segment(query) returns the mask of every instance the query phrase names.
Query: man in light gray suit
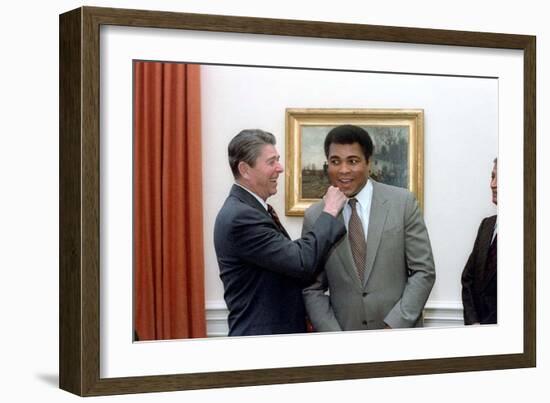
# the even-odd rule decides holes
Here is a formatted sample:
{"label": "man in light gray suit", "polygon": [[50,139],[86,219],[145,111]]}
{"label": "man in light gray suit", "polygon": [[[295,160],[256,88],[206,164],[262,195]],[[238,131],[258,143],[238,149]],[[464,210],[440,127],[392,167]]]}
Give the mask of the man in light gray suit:
{"label": "man in light gray suit", "polygon": [[[349,199],[340,216],[348,230],[348,235],[342,238],[333,248],[324,266],[313,283],[304,289],[303,294],[308,316],[315,331],[330,331],[417,327],[423,325],[423,310],[435,280],[434,262],[427,230],[415,197],[408,190],[379,183],[369,178],[373,143],[368,133],[360,127],[349,125],[335,127],[329,132],[325,140],[324,148],[328,163],[328,173],[331,184],[338,187]],[[303,234],[307,234],[324,207],[322,201],[313,205],[306,211],[303,226]]]}

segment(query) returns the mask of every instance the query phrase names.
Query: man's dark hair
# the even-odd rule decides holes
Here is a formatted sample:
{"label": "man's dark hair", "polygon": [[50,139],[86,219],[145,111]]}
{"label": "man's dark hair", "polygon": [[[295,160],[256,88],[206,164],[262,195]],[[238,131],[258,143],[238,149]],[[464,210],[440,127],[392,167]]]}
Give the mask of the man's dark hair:
{"label": "man's dark hair", "polygon": [[361,146],[366,162],[368,162],[374,150],[374,146],[371,138],[367,131],[358,126],[352,125],[341,125],[330,130],[325,139],[324,146],[325,154],[328,160],[329,154],[329,149],[331,144],[350,144],[357,143]]}
{"label": "man's dark hair", "polygon": [[260,153],[262,146],[269,144],[274,145],[276,144],[276,140],[273,134],[259,129],[245,129],[236,135],[231,141],[228,146],[228,156],[229,164],[235,179],[240,177],[238,166],[241,161],[245,162],[253,168]]}

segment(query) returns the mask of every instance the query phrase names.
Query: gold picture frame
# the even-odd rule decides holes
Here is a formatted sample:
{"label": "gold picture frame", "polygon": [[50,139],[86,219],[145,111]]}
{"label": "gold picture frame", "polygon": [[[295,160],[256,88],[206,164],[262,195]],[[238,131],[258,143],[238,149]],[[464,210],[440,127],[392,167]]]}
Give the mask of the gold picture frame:
{"label": "gold picture frame", "polygon": [[371,136],[375,145],[371,170],[371,176],[381,182],[406,188],[414,194],[423,209],[424,156],[424,109],[380,109],[286,108],[286,199],[285,212],[287,216],[303,216],[306,209],[321,198],[328,185],[328,178],[326,174],[326,160],[324,156],[323,143],[327,132],[333,127],[345,124],[352,124],[365,128]]}

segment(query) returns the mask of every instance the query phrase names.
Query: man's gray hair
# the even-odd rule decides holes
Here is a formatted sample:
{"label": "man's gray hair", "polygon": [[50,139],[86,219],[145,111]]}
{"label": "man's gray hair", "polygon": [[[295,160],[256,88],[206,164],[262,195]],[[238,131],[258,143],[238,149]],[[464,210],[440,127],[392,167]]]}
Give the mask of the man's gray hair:
{"label": "man's gray hair", "polygon": [[240,177],[238,166],[241,161],[246,163],[252,167],[254,166],[263,146],[268,144],[272,145],[276,145],[276,140],[273,134],[259,129],[245,129],[236,135],[231,141],[228,146],[228,156],[229,164],[235,179]]}

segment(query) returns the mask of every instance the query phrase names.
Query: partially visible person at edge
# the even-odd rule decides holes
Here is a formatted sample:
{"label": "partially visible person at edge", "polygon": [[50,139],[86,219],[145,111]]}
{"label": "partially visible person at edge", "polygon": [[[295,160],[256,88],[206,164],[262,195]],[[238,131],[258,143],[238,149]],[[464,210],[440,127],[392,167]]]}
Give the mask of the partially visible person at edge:
{"label": "partially visible person at edge", "polygon": [[293,241],[281,224],[277,215],[266,200],[277,192],[277,180],[283,170],[276,147],[275,137],[270,133],[260,130],[243,130],[232,139],[228,147],[229,162],[235,181],[225,202],[217,216],[214,229],[214,244],[224,289],[224,296],[229,312],[228,320],[230,336],[300,333],[306,331],[306,316],[302,296],[302,287],[313,279],[316,271],[322,264],[332,246],[346,233],[345,226],[337,217],[346,200],[345,196],[337,187],[330,187],[324,198],[325,203],[323,210],[308,232],[301,238]]}
{"label": "partially visible person at edge", "polygon": [[[348,233],[333,249],[314,283],[304,289],[304,298],[308,315],[315,331],[361,330],[416,327],[423,326],[423,310],[435,280],[435,268],[429,236],[416,199],[409,190],[376,182],[370,176],[374,146],[368,132],[360,127],[351,125],[334,127],[326,136],[324,148],[328,163],[328,175],[331,184],[338,187],[349,198],[339,218],[346,225]],[[325,201],[313,205],[306,211],[303,226],[303,234],[308,233],[325,207]]]}
{"label": "partially visible person at edge", "polygon": [[[462,295],[464,319],[465,325],[482,324],[497,324],[497,214],[483,219],[479,227],[476,239],[471,253],[462,273]],[[492,196],[492,202],[497,206],[497,160],[495,157],[491,177],[490,185]]]}

